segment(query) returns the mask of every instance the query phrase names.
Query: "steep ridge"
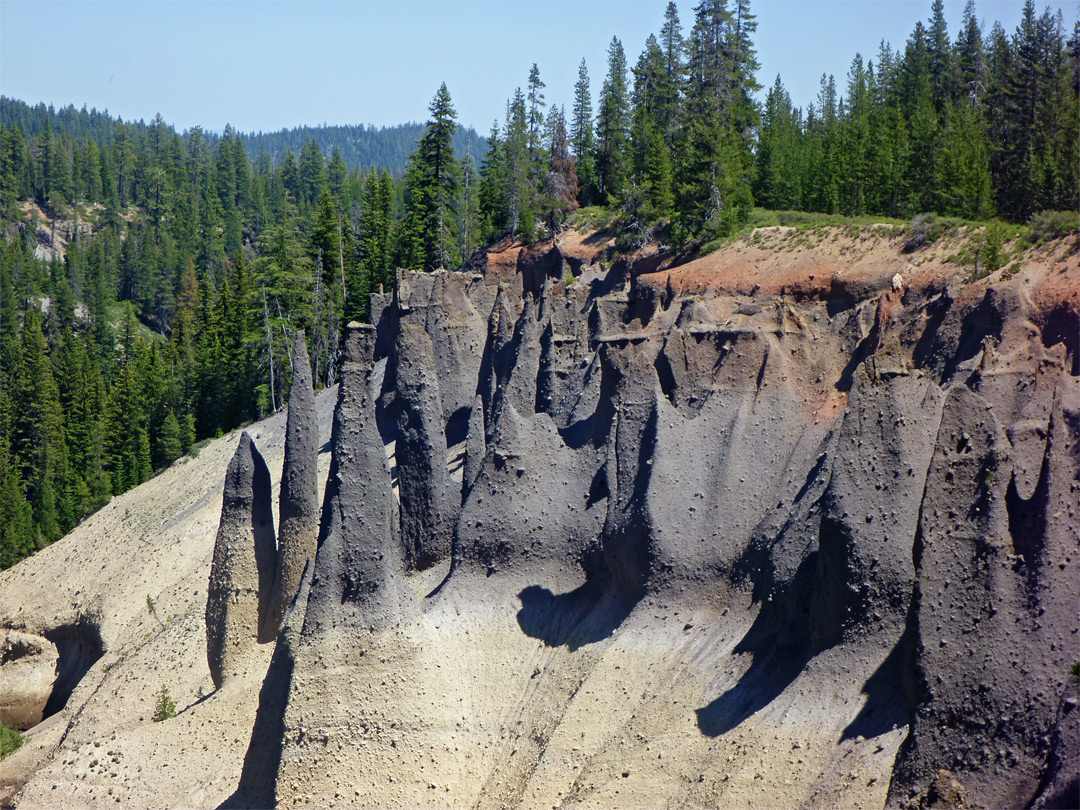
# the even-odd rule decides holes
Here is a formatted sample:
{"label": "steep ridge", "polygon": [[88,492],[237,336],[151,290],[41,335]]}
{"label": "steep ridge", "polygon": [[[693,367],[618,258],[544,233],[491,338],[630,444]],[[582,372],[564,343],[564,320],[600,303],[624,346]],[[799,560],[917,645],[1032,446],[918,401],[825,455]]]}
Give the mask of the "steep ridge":
{"label": "steep ridge", "polygon": [[[154,805],[473,807],[928,807],[951,790],[972,806],[1069,806],[1076,803],[1077,684],[1068,671],[1080,655],[1075,599],[1080,542],[1080,266],[1073,239],[1026,251],[1014,267],[977,281],[945,257],[957,244],[904,254],[902,237],[879,228],[805,239],[779,229],[761,229],[714,254],[684,263],[656,250],[619,258],[602,235],[565,233],[556,244],[499,244],[459,272],[401,273],[394,295],[372,297],[375,325],[348,327],[316,554],[276,642],[254,651],[250,672],[206,700],[237,707],[234,728],[254,728],[211,787]],[[110,794],[76,790],[61,778],[65,745],[20,794],[20,806],[49,806],[60,794],[91,806],[153,795],[145,784]],[[0,625],[33,634],[30,607]],[[11,592],[21,566],[0,577],[0,595]],[[195,721],[199,703],[168,723]],[[175,751],[178,765],[207,755]],[[221,745],[209,729],[202,745]]]}

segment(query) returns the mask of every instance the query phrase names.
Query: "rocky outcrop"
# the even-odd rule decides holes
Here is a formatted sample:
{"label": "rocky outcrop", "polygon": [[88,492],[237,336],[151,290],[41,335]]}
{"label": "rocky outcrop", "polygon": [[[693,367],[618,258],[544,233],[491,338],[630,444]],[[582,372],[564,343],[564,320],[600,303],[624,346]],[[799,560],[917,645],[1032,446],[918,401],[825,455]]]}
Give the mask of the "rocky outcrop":
{"label": "rocky outcrop", "polygon": [[313,582],[306,608],[304,635],[309,644],[321,635],[396,624],[407,612],[412,597],[402,579],[405,563],[404,551],[391,528],[391,480],[375,414],[375,393],[371,387],[375,333],[371,326],[350,323],[346,337],[338,401],[334,416],[332,439],[333,456],[325,497]]}
{"label": "rocky outcrop", "polygon": [[276,553],[269,470],[247,432],[243,432],[225,478],[221,516],[214,548],[206,610],[207,657],[214,686],[219,688],[248,650],[257,642],[261,607],[272,584],[276,562]]}
{"label": "rocky outcrop", "polygon": [[269,641],[275,638],[287,607],[297,593],[306,563],[315,556],[319,527],[319,512],[317,474],[319,446],[319,434],[311,372],[303,330],[295,338],[293,378],[289,398],[284,462],[280,489],[276,571],[272,588],[266,596],[260,595],[261,623],[259,635],[260,641]]}
{"label": "rocky outcrop", "polygon": [[[350,326],[334,433],[334,459],[305,621],[296,641],[274,794],[280,806],[300,806],[314,796],[355,805],[554,806],[747,805],[759,795],[784,806],[1057,805],[1076,783],[1067,775],[1078,714],[1068,669],[1078,657],[1074,586],[1080,555],[1076,350],[1061,323],[1078,323],[1071,293],[1041,264],[1011,280],[971,283],[947,270],[920,270],[875,236],[880,263],[781,268],[721,256],[680,265],[654,250],[639,263],[579,265],[583,279],[567,287],[565,250],[503,245],[467,273],[400,274],[396,295],[374,298],[375,328]],[[397,467],[397,497],[385,458],[392,447]]]}
{"label": "rocky outcrop", "polygon": [[59,654],[55,645],[47,639],[36,635],[12,630],[0,630],[0,723],[11,728],[26,729],[41,721],[54,688],[58,670]]}
{"label": "rocky outcrop", "polygon": [[407,563],[412,568],[423,569],[449,557],[452,533],[460,501],[460,486],[456,492],[447,467],[447,441],[439,383],[431,340],[424,329],[407,322],[401,322],[394,357],[394,388],[397,398],[397,415],[395,452],[400,505],[400,525]]}

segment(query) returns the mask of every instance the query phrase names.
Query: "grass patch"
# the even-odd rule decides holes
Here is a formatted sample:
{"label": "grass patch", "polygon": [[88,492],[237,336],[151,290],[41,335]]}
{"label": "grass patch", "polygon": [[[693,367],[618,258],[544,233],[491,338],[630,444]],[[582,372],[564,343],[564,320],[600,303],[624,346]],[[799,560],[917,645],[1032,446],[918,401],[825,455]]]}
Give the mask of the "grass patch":
{"label": "grass patch", "polygon": [[568,226],[580,231],[600,231],[610,229],[616,221],[618,212],[603,206],[588,206],[577,210],[570,215],[567,220]]}
{"label": "grass patch", "polygon": [[[125,302],[118,302],[108,307],[107,316],[109,323],[118,335],[122,332],[125,313]],[[165,337],[157,331],[150,328],[139,316],[136,311],[135,323],[139,335],[148,343],[165,343]]]}
{"label": "grass patch", "polygon": [[0,722],[0,760],[6,757],[20,748],[24,741],[23,735],[16,729],[8,727]]}

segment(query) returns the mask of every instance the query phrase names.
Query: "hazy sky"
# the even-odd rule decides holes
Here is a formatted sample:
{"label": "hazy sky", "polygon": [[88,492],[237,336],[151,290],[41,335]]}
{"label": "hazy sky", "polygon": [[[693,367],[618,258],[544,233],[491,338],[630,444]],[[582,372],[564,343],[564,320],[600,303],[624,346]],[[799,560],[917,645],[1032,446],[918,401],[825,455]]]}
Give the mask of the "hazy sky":
{"label": "hazy sky", "polygon": [[[532,62],[538,63],[548,102],[571,105],[578,66],[584,56],[591,76],[594,105],[606,70],[606,49],[613,35],[621,38],[631,67],[650,33],[660,33],[665,0],[515,1],[492,2],[344,0],[337,2],[150,0],[62,2],[58,0],[0,0],[0,93],[23,101],[94,107],[128,119],[149,119],[158,112],[180,131],[196,124],[219,132],[227,122],[244,132],[312,124],[372,123],[382,125],[427,119],[427,106],[441,82],[446,81],[461,122],[486,132],[516,87],[525,85]],[[901,49],[917,20],[929,18],[931,0],[751,0],[759,24],[755,39],[760,64],[758,80],[767,89],[778,72],[799,107],[815,99],[821,73],[834,73],[841,88],[854,53],[873,59],[882,37]],[[1011,34],[1020,18],[1021,0],[977,0],[977,13],[987,27],[997,18]],[[964,0],[945,0],[950,37],[956,39]],[[684,31],[692,24],[694,2],[678,3]],[[1077,0],[1062,3],[1069,29],[1078,12]]]}

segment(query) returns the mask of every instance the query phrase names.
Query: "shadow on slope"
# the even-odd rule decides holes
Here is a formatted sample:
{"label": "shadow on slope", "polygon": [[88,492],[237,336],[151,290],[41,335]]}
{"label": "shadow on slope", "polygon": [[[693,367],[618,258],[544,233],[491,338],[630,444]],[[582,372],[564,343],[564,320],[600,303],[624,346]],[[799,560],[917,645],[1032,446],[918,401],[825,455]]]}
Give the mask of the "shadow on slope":
{"label": "shadow on slope", "polygon": [[284,719],[294,670],[293,643],[302,623],[313,574],[313,561],[309,559],[302,576],[300,590],[287,609],[272,657],[261,687],[257,712],[239,783],[235,792],[219,805],[218,810],[240,810],[275,807],[276,803],[276,782],[281,760],[283,739],[285,728]]}
{"label": "shadow on slope", "polygon": [[909,709],[903,685],[905,652],[910,642],[906,631],[886,658],[865,683],[861,691],[868,698],[860,712],[844,730],[840,738],[840,742],[859,737],[870,739],[910,722]]}
{"label": "shadow on slope", "polygon": [[753,657],[752,664],[736,685],[705,706],[696,710],[698,727],[703,735],[715,738],[730,731],[778,697],[799,675],[809,658],[805,643],[784,643],[776,631],[777,620],[774,611],[762,609],[744,637],[732,652],[736,654],[750,653]]}
{"label": "shadow on slope", "polygon": [[573,591],[562,594],[555,594],[546,588],[536,585],[525,588],[518,595],[523,606],[516,616],[519,626],[526,635],[541,640],[548,646],[566,646],[571,650],[609,638],[631,612],[635,602],[613,596],[605,592],[599,583],[589,581]]}

